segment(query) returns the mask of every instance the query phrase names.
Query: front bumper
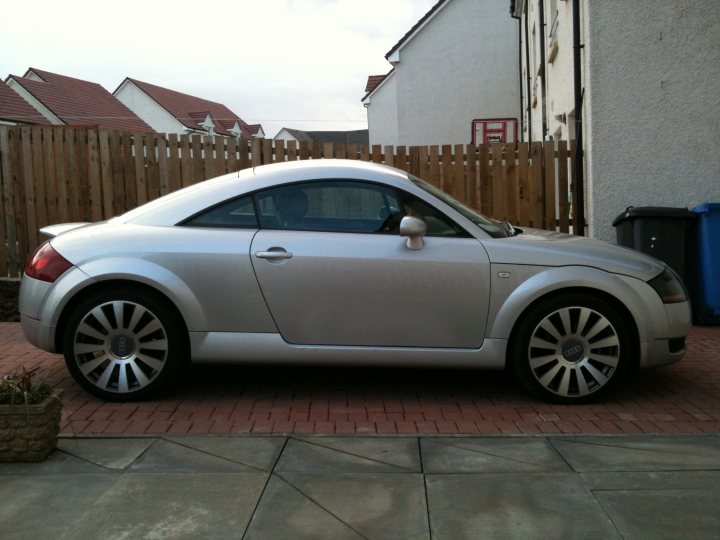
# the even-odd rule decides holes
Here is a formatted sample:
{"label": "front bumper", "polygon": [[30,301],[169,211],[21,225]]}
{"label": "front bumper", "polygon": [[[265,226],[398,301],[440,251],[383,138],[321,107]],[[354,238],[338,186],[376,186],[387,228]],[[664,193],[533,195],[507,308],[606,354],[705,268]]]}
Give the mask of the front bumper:
{"label": "front bumper", "polygon": [[652,368],[672,364],[682,359],[687,350],[685,339],[692,328],[691,317],[691,309],[689,301],[679,303],[663,304],[667,318],[667,328],[663,335],[651,341],[641,344],[641,368]]}

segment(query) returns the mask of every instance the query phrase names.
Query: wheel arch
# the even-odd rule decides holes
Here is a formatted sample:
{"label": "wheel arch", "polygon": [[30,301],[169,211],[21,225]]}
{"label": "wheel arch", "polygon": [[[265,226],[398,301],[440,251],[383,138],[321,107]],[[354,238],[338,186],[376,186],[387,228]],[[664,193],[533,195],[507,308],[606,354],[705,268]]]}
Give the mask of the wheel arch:
{"label": "wheel arch", "polygon": [[[634,369],[638,367],[640,362],[640,338],[639,329],[634,316],[625,304],[615,296],[603,290],[592,287],[582,286],[575,286],[556,289],[546,293],[540,296],[527,305],[517,317],[510,333],[509,342],[514,343],[516,339],[516,334],[521,321],[538,305],[554,298],[571,294],[583,294],[595,297],[609,304],[620,316],[626,324],[630,339],[631,352],[628,356],[631,362],[631,368]],[[511,352],[511,347],[506,348],[506,366]]]}
{"label": "wheel arch", "polygon": [[88,298],[97,292],[112,289],[123,289],[130,290],[153,296],[168,308],[181,326],[181,334],[185,336],[185,344],[189,352],[190,345],[187,322],[173,300],[161,290],[145,283],[129,279],[120,279],[116,278],[99,281],[93,281],[74,295],[64,306],[58,319],[55,334],[55,350],[61,353],[64,349],[63,339],[67,324],[76,308]]}
{"label": "wheel arch", "polygon": [[[647,293],[649,286],[640,280],[610,273],[593,267],[575,266],[546,268],[540,269],[519,283],[514,285],[507,296],[490,315],[487,337],[512,340],[512,334],[528,311],[538,304],[554,296],[575,292],[581,292],[592,295],[607,302],[614,307],[627,323],[636,353],[634,357],[640,360],[641,344],[656,333],[651,328],[667,322],[657,318],[665,315],[652,312],[648,304]],[[496,279],[499,288],[504,280]]]}

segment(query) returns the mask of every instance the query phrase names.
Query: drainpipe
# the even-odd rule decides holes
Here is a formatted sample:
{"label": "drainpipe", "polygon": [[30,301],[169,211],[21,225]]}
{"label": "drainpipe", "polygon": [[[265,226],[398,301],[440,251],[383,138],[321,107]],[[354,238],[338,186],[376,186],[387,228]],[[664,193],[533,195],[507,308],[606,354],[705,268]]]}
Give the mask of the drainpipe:
{"label": "drainpipe", "polygon": [[533,128],[532,121],[532,109],[531,98],[532,94],[530,66],[529,37],[529,27],[527,1],[525,4],[525,49],[526,61],[527,83],[527,100],[528,122],[528,133],[527,142],[532,143],[532,132]]}
{"label": "drainpipe", "polygon": [[545,29],[544,0],[539,0],[539,19],[540,23],[539,27],[540,41],[540,78],[542,105],[542,134],[541,139],[544,141],[548,133],[547,122],[547,107],[546,98],[545,75],[546,66],[545,61]]}
{"label": "drainpipe", "polygon": [[574,234],[581,236],[585,236],[584,180],[584,169],[583,165],[584,159],[582,135],[583,131],[582,118],[582,106],[583,96],[581,70],[581,49],[585,46],[580,43],[580,0],[573,0],[573,54],[574,88],[575,130],[576,139],[575,158],[575,187],[577,195],[576,199],[578,203],[576,214],[578,223],[574,227]]}
{"label": "drainpipe", "polygon": [[[522,65],[522,31],[521,16],[514,16],[514,8],[511,12],[511,17],[518,20],[518,64],[520,95],[520,126],[519,130],[520,136],[524,131],[523,99]],[[518,142],[521,137],[516,134]]]}

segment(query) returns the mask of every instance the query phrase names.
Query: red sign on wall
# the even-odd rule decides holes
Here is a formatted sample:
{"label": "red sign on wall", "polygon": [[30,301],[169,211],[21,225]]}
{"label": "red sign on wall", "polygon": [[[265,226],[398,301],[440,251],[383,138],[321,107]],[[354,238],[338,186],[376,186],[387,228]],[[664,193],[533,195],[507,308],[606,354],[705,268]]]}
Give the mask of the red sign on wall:
{"label": "red sign on wall", "polygon": [[518,121],[514,118],[495,118],[493,119],[476,119],[472,121],[472,144],[499,143],[518,143]]}

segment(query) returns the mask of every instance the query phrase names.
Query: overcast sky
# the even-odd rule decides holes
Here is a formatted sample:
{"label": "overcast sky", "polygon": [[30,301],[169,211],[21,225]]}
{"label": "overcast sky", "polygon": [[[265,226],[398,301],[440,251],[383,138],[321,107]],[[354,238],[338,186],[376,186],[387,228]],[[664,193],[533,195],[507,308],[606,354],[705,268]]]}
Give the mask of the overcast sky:
{"label": "overcast sky", "polygon": [[361,102],[368,75],[386,73],[391,67],[383,55],[435,4],[437,0],[228,0],[202,1],[128,0],[110,3],[84,0],[23,0],[2,3],[3,25],[0,35],[0,77],[24,74],[28,66],[95,82],[113,92],[126,76],[225,104],[248,123],[262,123],[267,136],[272,137],[284,126],[308,130],[366,129],[366,113]]}

